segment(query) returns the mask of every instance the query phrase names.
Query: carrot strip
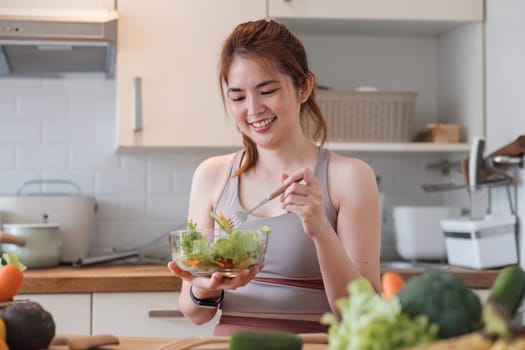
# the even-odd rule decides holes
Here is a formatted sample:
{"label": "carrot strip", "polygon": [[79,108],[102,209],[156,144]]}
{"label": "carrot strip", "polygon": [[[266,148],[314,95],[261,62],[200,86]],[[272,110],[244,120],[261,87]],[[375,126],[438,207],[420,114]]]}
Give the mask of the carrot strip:
{"label": "carrot strip", "polygon": [[200,264],[200,260],[196,259],[186,259],[185,261],[184,259],[184,264],[188,266],[196,266]]}

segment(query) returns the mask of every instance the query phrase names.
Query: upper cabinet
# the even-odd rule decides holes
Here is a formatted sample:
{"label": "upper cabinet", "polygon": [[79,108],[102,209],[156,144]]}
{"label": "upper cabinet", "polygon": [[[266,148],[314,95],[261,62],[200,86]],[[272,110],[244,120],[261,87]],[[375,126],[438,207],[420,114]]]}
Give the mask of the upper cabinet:
{"label": "upper cabinet", "polygon": [[364,86],[372,86],[384,91],[413,91],[417,93],[412,131],[413,137],[429,123],[458,123],[461,128],[461,144],[340,142],[328,144],[330,148],[343,151],[402,152],[466,152],[472,137],[485,135],[483,37],[484,0],[259,0],[255,1],[235,0],[210,1],[206,0],[158,0],[154,7],[142,0],[118,1],[119,31],[117,66],[117,85],[120,147],[146,146],[213,147],[239,146],[241,142],[233,122],[226,114],[222,105],[217,78],[217,65],[220,45],[237,23],[267,16],[285,24],[301,39],[306,48],[318,84],[336,90],[352,90]]}
{"label": "upper cabinet", "polygon": [[483,136],[485,132],[483,53],[484,49],[483,36],[484,0],[325,0],[268,0],[268,12],[270,17],[287,25],[303,42],[308,53],[310,62],[319,84],[334,90],[349,91],[365,86],[372,86],[384,91],[415,91],[417,95],[411,133],[413,138],[430,123],[456,123],[460,125],[461,142],[452,144],[411,142],[403,143],[372,143],[340,142],[329,144],[332,149],[354,151],[391,152],[464,152],[468,150],[470,140],[475,136]]}
{"label": "upper cabinet", "polygon": [[219,1],[199,0],[157,0],[154,4],[143,0],[118,1],[119,26],[118,30],[117,83],[118,147],[133,147],[137,146],[158,147],[172,146],[183,147],[231,146],[242,144],[231,119],[227,117],[221,101],[217,76],[217,66],[221,43],[238,23],[249,20],[264,18],[266,11],[266,1],[224,0]]}
{"label": "upper cabinet", "polygon": [[440,1],[436,0],[327,0],[323,1],[309,0],[269,0],[269,16],[280,18],[317,19],[366,20],[389,21],[437,21],[441,22],[445,21],[464,22],[482,21],[484,17],[484,6],[482,0],[444,0]]}

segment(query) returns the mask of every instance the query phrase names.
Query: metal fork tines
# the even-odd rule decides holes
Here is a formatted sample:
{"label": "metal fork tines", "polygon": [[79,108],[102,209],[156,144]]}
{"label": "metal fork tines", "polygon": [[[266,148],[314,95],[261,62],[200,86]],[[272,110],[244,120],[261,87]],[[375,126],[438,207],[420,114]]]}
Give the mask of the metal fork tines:
{"label": "metal fork tines", "polygon": [[279,195],[283,193],[288,186],[288,184],[284,184],[274,191],[268,195],[256,205],[247,211],[239,210],[235,215],[230,218],[233,228],[237,228],[240,225],[246,222],[248,215]]}

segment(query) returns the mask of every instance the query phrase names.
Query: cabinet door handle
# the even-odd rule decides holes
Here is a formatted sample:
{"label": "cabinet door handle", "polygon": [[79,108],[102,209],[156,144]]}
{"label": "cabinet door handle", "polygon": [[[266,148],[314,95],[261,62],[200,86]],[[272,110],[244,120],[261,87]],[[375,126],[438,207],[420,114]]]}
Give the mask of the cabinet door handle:
{"label": "cabinet door handle", "polygon": [[135,77],[134,80],[134,110],[135,114],[134,123],[134,131],[137,132],[142,130],[142,81],[141,77]]}
{"label": "cabinet door handle", "polygon": [[148,315],[150,318],[159,317],[165,317],[182,318],[184,317],[183,313],[179,310],[167,309],[149,309],[148,311]]}

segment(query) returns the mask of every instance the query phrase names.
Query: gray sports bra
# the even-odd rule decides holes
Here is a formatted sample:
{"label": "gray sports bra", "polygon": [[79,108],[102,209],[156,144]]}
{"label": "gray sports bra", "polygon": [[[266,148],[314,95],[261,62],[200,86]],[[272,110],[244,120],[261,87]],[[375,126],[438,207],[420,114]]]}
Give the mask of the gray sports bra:
{"label": "gray sports bra", "polygon": [[[247,222],[240,227],[247,228],[255,228],[265,225],[271,228],[264,268],[257,276],[258,280],[254,280],[246,286],[233,291],[226,292],[223,304],[223,311],[274,313],[322,313],[330,310],[323,288],[311,288],[307,286],[309,281],[320,281],[322,277],[314,244],[311,239],[304,231],[301,220],[294,214],[285,213],[274,217],[262,217],[249,216]],[[319,148],[318,159],[313,173],[323,183],[325,213],[335,230],[337,216],[336,212],[330,200],[327,183],[327,171],[329,151],[323,148]],[[215,210],[223,212],[228,218],[242,208],[238,195],[239,177],[230,177],[223,190],[217,202]],[[231,171],[232,175],[240,165],[244,151],[239,151],[234,157]],[[287,280],[301,283],[286,283]]]}

